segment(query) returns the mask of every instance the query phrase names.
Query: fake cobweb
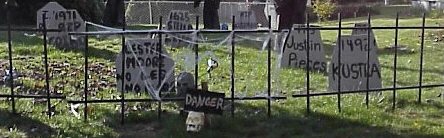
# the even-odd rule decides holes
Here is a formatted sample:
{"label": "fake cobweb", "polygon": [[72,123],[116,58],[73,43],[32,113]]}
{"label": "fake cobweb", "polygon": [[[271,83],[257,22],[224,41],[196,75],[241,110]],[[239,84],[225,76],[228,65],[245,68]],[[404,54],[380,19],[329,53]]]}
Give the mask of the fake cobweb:
{"label": "fake cobweb", "polygon": [[[162,67],[164,71],[160,80],[156,80],[156,82],[140,79],[138,83],[144,86],[136,91],[148,93],[153,99],[161,100],[166,97],[178,95],[177,81],[180,74],[187,73],[195,76],[196,68],[198,71],[198,88],[202,82],[207,82],[209,87],[209,91],[226,93],[226,97],[230,97],[232,84],[231,80],[232,74],[232,44],[235,48],[234,59],[234,96],[241,99],[248,97],[268,97],[268,69],[268,46],[271,46],[271,76],[270,81],[272,85],[271,90],[272,96],[277,96],[281,95],[281,82],[279,79],[281,70],[278,65],[280,63],[279,53],[280,45],[282,45],[285,37],[288,33],[284,32],[279,33],[271,32],[236,32],[228,31],[215,33],[195,31],[187,31],[187,33],[173,33],[172,31],[160,30],[164,34],[161,36],[153,32],[159,29],[142,30],[148,32],[152,31],[153,33],[146,33],[142,35],[125,35],[126,43],[126,58],[135,58],[139,57],[137,48],[127,45],[130,40],[132,45],[144,45],[143,43],[147,41],[155,42],[162,45],[162,53],[157,50],[150,51],[153,57],[161,55],[163,61],[170,61],[175,63],[170,67]],[[113,28],[90,23],[90,32],[99,32],[111,34],[114,32],[122,31],[122,29]],[[151,71],[156,70],[156,67],[141,67],[132,69],[134,76],[146,76]],[[118,55],[116,60],[117,76],[126,77],[120,73],[122,65],[121,62],[122,56]],[[96,37],[100,39],[119,38],[119,35],[101,35]],[[118,90],[135,91],[135,89],[122,89],[121,82],[118,81]],[[135,65],[143,65],[142,60],[137,60]],[[194,87],[194,78],[185,83],[192,83]],[[140,30],[126,30],[129,32],[142,31]],[[196,56],[196,47],[198,47],[198,51]],[[141,40],[143,41],[131,41],[133,40]],[[126,68],[127,72],[130,69]]]}

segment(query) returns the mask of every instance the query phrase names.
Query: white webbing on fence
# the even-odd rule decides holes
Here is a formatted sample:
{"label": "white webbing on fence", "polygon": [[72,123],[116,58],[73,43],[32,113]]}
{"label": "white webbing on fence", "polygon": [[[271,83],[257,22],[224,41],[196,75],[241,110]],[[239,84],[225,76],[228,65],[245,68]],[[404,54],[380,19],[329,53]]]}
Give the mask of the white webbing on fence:
{"label": "white webbing on fence", "polygon": [[[163,86],[170,77],[175,75],[175,73],[186,72],[190,72],[194,70],[196,64],[202,66],[202,62],[206,63],[207,59],[212,59],[220,63],[222,59],[215,54],[221,49],[225,49],[228,53],[226,61],[231,57],[231,44],[235,43],[236,47],[252,45],[260,52],[256,58],[248,63],[249,64],[257,65],[262,64],[267,65],[267,58],[261,57],[259,55],[266,55],[267,47],[270,46],[274,54],[272,70],[272,80],[277,80],[273,82],[273,95],[280,91],[279,88],[279,77],[280,69],[276,63],[280,63],[280,52],[278,49],[284,45],[284,40],[288,34],[288,32],[273,33],[272,31],[266,32],[235,33],[235,31],[213,30],[210,31],[219,31],[230,32],[228,33],[204,33],[199,33],[200,30],[172,31],[155,29],[151,30],[125,30],[109,27],[88,22],[89,28],[94,31],[86,32],[91,34],[92,33],[103,34],[107,36],[119,36],[123,33],[127,39],[152,37],[148,36],[152,35],[154,39],[158,39],[159,35],[153,35],[159,32],[163,33],[162,46],[166,48],[171,46],[165,39],[175,39],[180,41],[183,45],[181,51],[174,55],[168,55],[163,52],[162,55],[174,60],[176,63],[172,69],[166,71],[165,78],[164,76],[159,86],[155,86],[148,81],[144,81],[144,85],[148,88],[150,94],[154,99],[161,100],[160,92]],[[252,74],[242,76],[243,78],[247,77],[247,79],[241,80],[237,77],[235,81],[245,81],[245,86],[238,86],[244,88],[236,91],[236,97],[242,98],[248,96],[262,96],[266,95],[266,83],[262,84],[261,89],[263,90],[258,90],[257,86],[251,85],[258,77],[253,74],[264,70],[265,69],[253,68],[249,69]],[[195,45],[199,45],[199,49],[203,50],[198,52],[200,53],[196,62],[194,48]],[[127,49],[132,53],[129,55],[136,57],[135,50],[127,46]],[[208,75],[208,71],[207,73],[199,73],[199,79]],[[134,33],[135,32],[140,32],[137,35],[133,34],[129,35],[124,33]],[[170,86],[169,91],[173,90],[175,86]],[[147,74],[141,66],[141,72]],[[115,35],[115,33],[120,33],[120,35]],[[235,35],[235,39],[233,40],[233,35]],[[139,65],[143,64],[137,61]],[[243,30],[235,30],[239,32]],[[246,44],[238,44],[240,43],[248,43]],[[159,54],[157,50],[155,54]],[[212,79],[208,79],[210,82]]]}

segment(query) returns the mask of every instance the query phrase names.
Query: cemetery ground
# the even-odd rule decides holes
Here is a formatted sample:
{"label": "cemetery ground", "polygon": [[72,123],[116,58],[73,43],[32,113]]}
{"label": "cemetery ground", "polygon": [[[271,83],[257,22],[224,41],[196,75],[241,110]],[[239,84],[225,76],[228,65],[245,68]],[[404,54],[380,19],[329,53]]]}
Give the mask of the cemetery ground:
{"label": "cemetery ground", "polygon": [[[311,97],[311,114],[306,114],[306,98],[291,98],[292,94],[299,94],[305,91],[305,71],[301,69],[283,69],[276,73],[276,53],[273,53],[273,84],[273,95],[286,95],[288,100],[272,100],[272,118],[267,117],[266,100],[258,101],[236,101],[235,117],[231,118],[229,109],[222,116],[212,115],[208,126],[198,133],[186,133],[185,117],[179,115],[175,103],[163,103],[161,121],[157,117],[157,103],[126,103],[128,109],[124,125],[120,125],[120,103],[89,104],[90,112],[87,123],[83,119],[83,105],[77,108],[78,116],[71,112],[71,106],[64,100],[50,100],[55,107],[54,116],[50,119],[46,114],[46,101],[42,99],[16,99],[18,115],[10,114],[11,105],[7,99],[0,99],[0,137],[83,137],[87,136],[92,137],[199,137],[444,137],[444,101],[441,88],[423,88],[422,103],[417,103],[418,90],[397,90],[396,109],[392,111],[392,91],[384,91],[381,96],[371,94],[370,107],[366,108],[363,94],[352,94],[342,95],[342,112],[338,112],[336,95],[317,97]],[[34,36],[29,32],[14,32],[13,37],[13,54],[14,66],[21,77],[15,82],[20,84],[15,90],[17,94],[44,94],[43,42],[41,35]],[[90,37],[90,71],[89,87],[91,99],[119,99],[120,92],[116,91],[115,66],[114,60],[121,47],[119,37],[104,39]],[[82,100],[84,59],[82,50],[61,50],[50,46],[48,53],[51,73],[50,83],[51,91],[67,96],[67,100]],[[238,42],[236,46],[236,97],[266,95],[267,65],[267,52],[253,47],[251,42]],[[399,45],[403,47],[399,51],[397,77],[397,86],[418,86],[419,72],[421,30],[399,30]],[[424,84],[443,84],[444,43],[442,39],[434,41],[439,30],[426,30],[426,37],[424,47]],[[200,45],[200,55],[206,50],[212,50],[219,60],[219,67],[214,70],[212,79],[208,79],[205,73],[205,61],[199,62],[200,79],[209,82],[210,91],[226,92],[228,98],[230,89],[230,64],[229,47],[212,47],[208,45]],[[392,87],[394,52],[390,47],[394,44],[394,30],[374,30],[377,40],[383,87]],[[328,83],[327,75],[323,73],[310,72],[310,91],[315,92],[326,91]],[[331,59],[332,49],[337,37],[337,31],[321,31],[323,41],[326,49],[327,59]],[[8,65],[7,38],[5,32],[0,32],[0,53],[3,77]],[[372,21],[372,26],[395,26],[395,20],[390,18],[376,17]],[[400,26],[420,26],[422,22],[419,18],[400,19]],[[180,48],[167,48],[169,53],[174,57],[190,49]],[[352,26],[356,22],[366,22],[365,17],[351,20],[345,20],[342,26]],[[135,98],[147,98],[149,94],[126,93],[126,99]],[[436,26],[444,20],[427,18],[427,26]],[[176,74],[185,68],[184,62],[176,64]],[[0,93],[8,94],[10,89],[7,85],[2,85]],[[337,26],[336,21],[322,23],[323,26]],[[350,34],[349,30],[342,34]]]}

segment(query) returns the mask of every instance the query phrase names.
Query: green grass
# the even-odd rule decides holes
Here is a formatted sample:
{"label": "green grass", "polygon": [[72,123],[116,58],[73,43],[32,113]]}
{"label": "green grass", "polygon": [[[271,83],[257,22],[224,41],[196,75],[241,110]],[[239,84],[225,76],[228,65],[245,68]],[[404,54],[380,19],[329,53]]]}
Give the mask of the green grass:
{"label": "green grass", "polygon": [[[436,97],[443,90],[439,88],[427,88],[423,90],[423,100],[421,104],[416,103],[418,90],[398,90],[396,111],[391,110],[391,91],[384,92],[385,100],[378,102],[378,98],[371,99],[370,107],[366,109],[362,94],[342,95],[342,112],[337,112],[336,95],[310,98],[312,111],[309,115],[305,114],[305,98],[290,98],[286,100],[272,100],[272,118],[267,117],[266,101],[240,101],[235,103],[236,109],[235,118],[231,118],[229,110],[222,116],[210,116],[210,126],[206,126],[202,132],[195,134],[185,132],[185,118],[177,114],[175,103],[165,103],[161,121],[157,119],[156,103],[127,103],[128,108],[138,107],[137,111],[129,109],[125,119],[125,125],[120,125],[120,103],[100,104],[90,104],[91,113],[88,122],[83,122],[82,116],[78,118],[69,112],[69,104],[64,100],[52,100],[52,104],[56,106],[55,116],[50,119],[45,114],[47,104],[28,99],[17,99],[18,115],[10,114],[10,103],[3,98],[0,102],[0,136],[11,137],[125,137],[444,137],[444,106],[443,99]],[[113,60],[120,49],[120,40],[117,36],[106,39],[90,39],[90,52],[90,76],[89,83],[91,88],[90,99],[118,99],[120,93],[115,89],[114,66]],[[18,81],[23,83],[23,87],[15,89],[18,94],[44,94],[44,79],[31,77],[44,75],[43,60],[43,43],[40,37],[28,37],[17,31],[13,36],[13,45],[14,67],[25,76]],[[251,46],[256,42],[240,41],[236,43],[236,96],[253,96],[266,94],[267,66],[267,53]],[[48,55],[53,66],[49,68],[60,73],[51,74],[51,89],[66,96],[68,100],[81,100],[83,92],[83,53],[79,51],[60,50],[50,46]],[[420,48],[420,30],[399,30],[399,44],[408,47],[408,51],[400,52],[398,60],[398,86],[407,86],[418,85]],[[213,52],[219,60],[220,66],[213,73],[213,79],[207,78],[205,72],[205,60],[199,62],[200,79],[209,82],[209,90],[230,93],[230,60],[228,43],[217,46],[213,44],[200,44],[200,54],[203,55],[207,50]],[[305,71],[300,69],[276,69],[276,55],[273,53],[273,95],[284,95],[289,96],[305,89]],[[426,38],[424,50],[424,84],[443,84],[443,42],[433,42],[432,39]],[[394,44],[394,30],[375,30],[382,73],[383,87],[391,87],[393,82],[393,52],[383,48]],[[322,92],[327,90],[328,80],[324,74],[313,72],[310,75],[311,88],[312,92]],[[322,37],[326,47],[327,58],[331,59],[331,51],[337,36],[337,31],[322,31]],[[6,33],[0,32],[0,62],[5,68],[8,64]],[[394,26],[395,20],[376,15],[372,21],[372,26]],[[420,26],[422,21],[417,18],[405,18],[400,21],[400,26]],[[178,59],[191,49],[167,49],[174,58]],[[176,74],[182,71],[190,71],[183,60],[177,60]],[[366,18],[346,19],[342,26],[352,26],[354,22],[365,22]],[[127,93],[126,98],[147,98],[148,94]],[[427,25],[434,26],[444,21],[440,19],[427,19]],[[323,26],[337,26],[336,21],[322,23]],[[9,93],[9,87],[2,86],[0,93]],[[426,30],[426,37],[438,30]],[[83,107],[81,106],[78,113],[83,114]],[[351,33],[344,30],[343,35]],[[102,80],[106,85],[100,86]],[[54,66],[69,63],[59,67]]]}

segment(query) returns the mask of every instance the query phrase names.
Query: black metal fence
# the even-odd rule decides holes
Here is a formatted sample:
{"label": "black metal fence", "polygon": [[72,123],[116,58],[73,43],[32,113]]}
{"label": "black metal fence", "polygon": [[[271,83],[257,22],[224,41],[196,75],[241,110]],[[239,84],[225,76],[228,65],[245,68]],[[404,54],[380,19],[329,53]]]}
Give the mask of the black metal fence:
{"label": "black metal fence", "polygon": [[[11,23],[11,18],[9,8],[7,10],[7,18],[6,16],[7,24],[7,28],[0,28],[0,31],[6,31],[7,33],[7,37],[9,64],[9,79],[6,79],[10,85],[10,94],[0,94],[0,98],[9,98],[11,102],[12,113],[16,114],[17,113],[16,108],[16,98],[46,98],[47,108],[47,113],[50,118],[51,116],[51,111],[52,107],[51,103],[51,99],[64,99],[67,97],[63,96],[55,95],[51,95],[49,86],[49,82],[50,76],[49,78],[48,57],[48,53],[47,49],[48,45],[47,40],[47,32],[59,32],[59,30],[55,29],[47,29],[45,25],[43,28],[34,28],[14,27]],[[13,75],[13,57],[12,46],[13,48],[12,41],[12,32],[14,31],[21,31],[38,32],[42,32],[43,38],[44,55],[45,83],[46,83],[45,88],[46,95],[20,95],[15,93],[14,89],[15,87]],[[43,20],[43,24],[47,24],[45,20]],[[8,7],[10,6],[5,6]]]}
{"label": "black metal fence", "polygon": [[[366,89],[362,90],[349,91],[345,91],[338,88],[338,91],[334,91],[318,93],[314,93],[310,92],[310,76],[309,65],[305,64],[307,69],[305,73],[306,85],[306,94],[295,94],[290,97],[282,96],[271,96],[272,84],[271,73],[272,59],[271,61],[272,48],[268,43],[267,52],[267,96],[242,97],[244,98],[235,97],[235,70],[235,48],[236,46],[235,41],[231,41],[231,58],[230,83],[231,87],[230,92],[230,97],[224,98],[232,103],[239,100],[267,100],[267,114],[271,118],[272,106],[272,100],[281,99],[283,100],[291,98],[306,98],[306,112],[310,114],[310,98],[318,96],[337,95],[337,106],[339,113],[341,110],[341,96],[346,94],[361,93],[366,93],[366,106],[369,107],[369,93],[385,91],[393,91],[392,110],[396,109],[396,93],[398,90],[413,89],[418,89],[418,97],[417,101],[421,102],[421,96],[424,88],[443,87],[444,84],[439,84],[425,85],[423,84],[424,38],[426,29],[444,29],[444,27],[433,27],[425,25],[425,14],[423,14],[422,21],[422,25],[418,27],[399,27],[399,16],[396,17],[396,26],[388,27],[377,27],[371,26],[371,17],[369,13],[368,18],[369,27],[341,27],[342,21],[341,14],[338,14],[339,27],[310,27],[310,22],[307,23],[305,28],[295,28],[301,30],[334,30],[338,31],[338,37],[340,41],[342,30],[363,29],[367,29],[368,42],[370,39],[370,30],[395,30],[394,42],[395,40],[393,71],[393,86],[388,88],[370,89],[367,76]],[[122,48],[122,57],[125,57],[125,36],[132,34],[160,34],[158,39],[162,40],[162,34],[169,33],[192,33],[197,30],[173,31],[161,30],[161,26],[159,30],[148,30],[126,31],[124,25],[122,31],[102,32],[74,32],[69,35],[81,35],[85,36],[84,57],[84,96],[82,101],[68,100],[67,103],[80,104],[84,104],[84,120],[88,121],[88,108],[89,104],[102,103],[121,103],[121,123],[124,123],[125,117],[125,104],[131,102],[159,102],[157,109],[159,119],[161,119],[162,113],[162,102],[183,101],[185,98],[163,98],[159,100],[149,98],[133,99],[127,99],[125,96],[125,91],[121,91],[119,99],[88,100],[88,96],[90,92],[88,89],[88,66],[90,53],[88,47],[88,36],[95,35],[120,35],[122,38],[121,44]],[[420,56],[418,85],[412,86],[399,87],[396,85],[397,79],[398,39],[400,29],[421,29],[421,35]],[[50,94],[48,60],[48,50],[47,52],[48,43],[46,37],[48,32],[59,30],[47,30],[45,20],[43,29],[21,28],[14,28],[10,22],[8,15],[8,28],[0,28],[0,31],[7,31],[8,33],[9,74],[12,74],[13,68],[12,42],[11,32],[16,31],[29,31],[42,32],[43,39],[45,70],[45,84],[46,95],[17,95],[14,91],[14,85],[10,85],[10,94],[1,94],[0,98],[11,98],[12,113],[16,113],[15,98],[46,98],[49,112],[51,108],[51,99],[65,99],[65,96],[53,96]],[[238,30],[234,27],[230,30],[203,30],[197,29],[198,33],[264,33],[281,32],[278,30],[273,30],[269,29],[263,30]],[[197,89],[197,84],[199,77],[198,64],[195,64],[195,82]],[[196,62],[199,56],[199,45],[195,43],[194,47]],[[234,117],[235,109],[235,104],[231,104],[231,116]],[[309,61],[310,50],[306,49],[306,60]],[[199,17],[196,17],[196,28],[199,28]],[[310,39],[309,33],[306,33],[307,44]],[[232,25],[237,21],[233,15]],[[339,78],[338,85],[341,86],[341,78]],[[232,35],[232,40],[236,39],[235,35]],[[122,60],[122,65],[125,65],[125,60]],[[123,80],[123,86],[125,82],[123,78],[116,78]],[[13,78],[9,82],[13,84]],[[367,59],[367,66],[370,64]],[[369,51],[366,56],[369,57]],[[340,57],[338,62],[341,63]],[[161,50],[158,54],[162,54]],[[123,68],[122,73],[125,72]],[[162,60],[158,63],[161,64]]]}

